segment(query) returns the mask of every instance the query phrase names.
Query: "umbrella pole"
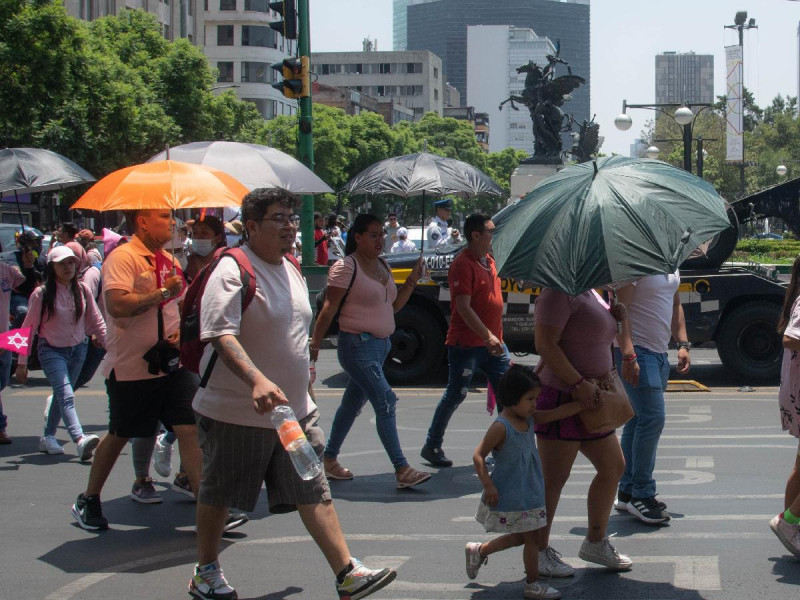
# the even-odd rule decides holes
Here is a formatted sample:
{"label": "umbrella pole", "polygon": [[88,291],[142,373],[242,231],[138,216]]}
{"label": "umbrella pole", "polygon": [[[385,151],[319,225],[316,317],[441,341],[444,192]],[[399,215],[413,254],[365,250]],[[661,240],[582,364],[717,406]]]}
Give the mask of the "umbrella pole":
{"label": "umbrella pole", "polygon": [[420,258],[422,258],[424,253],[425,229],[424,221],[425,205],[425,193],[424,189],[422,194],[421,215],[421,235],[420,254]]}
{"label": "umbrella pole", "polygon": [[14,190],[14,195],[20,221],[21,230],[19,231],[24,232],[24,226],[25,226],[22,215],[20,203],[18,197],[17,190]]}

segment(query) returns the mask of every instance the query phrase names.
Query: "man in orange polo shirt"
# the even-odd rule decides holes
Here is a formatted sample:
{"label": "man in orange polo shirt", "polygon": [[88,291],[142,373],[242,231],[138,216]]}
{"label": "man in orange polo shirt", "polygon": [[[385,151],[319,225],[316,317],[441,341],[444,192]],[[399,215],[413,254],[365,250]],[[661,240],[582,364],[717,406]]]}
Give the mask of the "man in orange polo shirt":
{"label": "man in orange polo shirt", "polygon": [[133,224],[134,234],[129,243],[116,248],[102,265],[103,288],[107,317],[106,359],[103,364],[109,401],[109,431],[98,444],[85,492],[79,495],[71,511],[80,526],[88,530],[108,529],[108,523],[102,513],[100,492],[128,438],[153,437],[160,421],[175,432],[178,438],[182,463],[194,490],[199,488],[201,458],[191,403],[198,384],[196,375],[179,365],[177,358],[180,315],[177,300],[182,294],[183,277],[174,270],[172,256],[162,249],[172,238],[173,221],[169,209],[138,210],[129,215],[128,222]]}
{"label": "man in orange polo shirt", "polygon": [[465,398],[473,375],[478,368],[483,369],[494,388],[511,364],[508,351],[502,340],[502,325],[503,303],[501,286],[490,251],[495,226],[488,215],[474,214],[466,218],[464,229],[467,246],[453,261],[448,273],[449,288],[451,296],[451,317],[446,342],[448,352],[449,374],[447,387],[436,409],[421,456],[434,466],[447,468],[453,464],[442,449],[443,437],[450,418]]}

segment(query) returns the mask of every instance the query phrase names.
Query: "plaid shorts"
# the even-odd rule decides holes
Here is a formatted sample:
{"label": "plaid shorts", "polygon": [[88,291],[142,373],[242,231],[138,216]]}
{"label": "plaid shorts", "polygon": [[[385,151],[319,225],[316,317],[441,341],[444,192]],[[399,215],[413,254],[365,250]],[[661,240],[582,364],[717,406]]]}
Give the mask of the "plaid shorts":
{"label": "plaid shorts", "polygon": [[[197,499],[199,503],[214,506],[223,506],[249,512],[255,509],[262,484],[266,484],[269,507],[271,513],[286,513],[296,510],[297,504],[318,504],[332,499],[328,482],[323,472],[309,481],[302,480],[295,470],[288,453],[284,449],[275,430],[261,427],[250,427],[218,421],[196,413],[197,435],[203,453],[202,478]],[[318,426],[319,412],[315,410],[299,422],[317,455],[321,456],[325,443],[324,431]]]}

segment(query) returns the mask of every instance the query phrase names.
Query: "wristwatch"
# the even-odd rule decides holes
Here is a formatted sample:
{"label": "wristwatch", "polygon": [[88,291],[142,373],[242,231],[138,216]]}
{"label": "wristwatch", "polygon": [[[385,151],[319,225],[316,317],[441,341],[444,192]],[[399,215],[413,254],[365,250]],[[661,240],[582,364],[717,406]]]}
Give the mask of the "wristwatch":
{"label": "wristwatch", "polygon": [[692,347],[691,343],[687,341],[679,341],[681,342],[677,342],[677,347],[679,350],[682,349],[686,349],[687,351],[691,351]]}
{"label": "wristwatch", "polygon": [[160,291],[162,299],[164,300],[168,300],[171,296],[171,295],[170,291],[165,287],[161,287],[159,291]]}

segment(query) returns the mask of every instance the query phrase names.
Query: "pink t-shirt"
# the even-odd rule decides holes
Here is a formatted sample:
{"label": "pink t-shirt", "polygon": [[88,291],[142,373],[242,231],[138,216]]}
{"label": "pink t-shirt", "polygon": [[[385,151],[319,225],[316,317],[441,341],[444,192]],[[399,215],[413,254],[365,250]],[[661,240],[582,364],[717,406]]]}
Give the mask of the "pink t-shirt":
{"label": "pink t-shirt", "polygon": [[[352,288],[341,306],[339,317],[339,330],[350,333],[368,333],[377,338],[387,338],[395,331],[395,325],[393,304],[397,296],[397,289],[390,271],[384,262],[380,260],[381,268],[387,269],[387,283],[383,284],[367,275],[359,265]],[[330,269],[328,277],[328,286],[347,289],[352,278],[355,257],[351,255],[336,262]]]}
{"label": "pink t-shirt", "polygon": [[[611,345],[617,331],[615,318],[610,314],[607,304],[593,291],[584,292],[578,296],[572,297],[562,292],[551,289],[543,289],[535,303],[534,312],[534,328],[544,325],[561,329],[560,347],[574,368],[584,377],[599,377],[609,372],[613,368]],[[539,375],[544,384],[562,390],[574,382],[563,383],[546,364]]]}
{"label": "pink t-shirt", "polygon": [[[76,310],[73,293],[67,286],[57,283],[53,314],[49,316],[47,310],[42,310],[44,286],[36,287],[29,300],[29,309],[22,327],[31,327],[34,334],[38,333],[49,345],[56,347],[72,347],[83,342],[87,335],[96,335],[101,344],[105,344],[106,326],[102,316],[91,294],[84,284],[79,283],[85,304],[82,315],[76,322],[75,315]],[[19,364],[27,364],[27,356],[19,355]]]}

